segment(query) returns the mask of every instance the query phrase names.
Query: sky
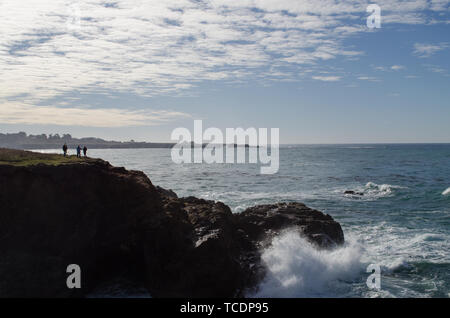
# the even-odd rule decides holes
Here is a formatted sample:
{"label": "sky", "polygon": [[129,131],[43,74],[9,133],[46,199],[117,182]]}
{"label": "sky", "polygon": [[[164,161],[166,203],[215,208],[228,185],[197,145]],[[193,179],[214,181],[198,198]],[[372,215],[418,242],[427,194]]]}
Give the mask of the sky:
{"label": "sky", "polygon": [[[171,132],[179,126],[193,130],[194,119],[203,119],[203,128],[280,128],[280,143],[345,143],[450,142],[450,0],[371,1],[297,0],[183,0],[171,1],[117,0],[58,1],[28,0],[0,0],[0,132],[57,133],[82,137],[93,136],[111,140],[170,141]],[[381,9],[381,28],[369,28],[367,6],[375,2]]]}

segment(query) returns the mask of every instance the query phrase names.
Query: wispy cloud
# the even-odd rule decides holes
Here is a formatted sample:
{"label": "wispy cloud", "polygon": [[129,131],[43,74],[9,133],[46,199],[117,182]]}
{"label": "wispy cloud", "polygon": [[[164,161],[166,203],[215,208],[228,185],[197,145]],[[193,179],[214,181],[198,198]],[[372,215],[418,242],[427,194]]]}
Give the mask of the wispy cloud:
{"label": "wispy cloud", "polygon": [[338,81],[342,78],[339,76],[313,76],[312,78],[316,80],[328,82],[333,82]]}
{"label": "wispy cloud", "polygon": [[392,70],[397,71],[405,69],[405,66],[399,65],[393,65],[389,68]]}
{"label": "wispy cloud", "polygon": [[52,106],[36,106],[23,103],[8,103],[8,105],[0,105],[0,122],[15,124],[47,124],[67,126],[109,127],[144,126],[155,125],[179,118],[184,117],[189,117],[189,115],[181,112],[165,111],[137,111],[114,108],[93,109],[72,107],[68,108],[63,108]]}
{"label": "wispy cloud", "polygon": [[[362,32],[368,32],[364,18],[368,1],[307,0],[303,1],[277,0],[256,1],[252,0],[233,1],[219,0],[210,1],[170,0],[166,1],[118,0],[111,2],[100,0],[79,1],[69,0],[52,1],[42,0],[1,0],[0,5],[0,73],[0,102],[4,105],[18,101],[30,108],[37,104],[60,109],[57,98],[73,92],[109,91],[130,93],[145,97],[163,94],[175,94],[193,87],[204,81],[226,81],[235,83],[254,80],[275,81],[293,80],[298,74],[307,74],[308,79],[321,66],[321,62],[338,58],[355,59],[363,53],[345,45],[346,39]],[[378,3],[383,9],[383,23],[425,23],[427,19],[423,11],[429,9],[443,11],[448,8],[442,2],[420,0],[406,1],[382,1]],[[439,49],[419,45],[416,49],[420,55],[431,55]],[[136,115],[129,109],[129,117],[125,116],[127,105],[120,113],[126,123],[133,123]],[[318,81],[338,81],[342,76],[314,76]],[[12,122],[9,116],[2,116],[0,120]],[[36,110],[45,113],[45,108],[40,107]],[[23,116],[32,118],[25,111]],[[27,96],[22,101],[18,96]]]}
{"label": "wispy cloud", "polygon": [[394,65],[390,66],[372,66],[374,70],[379,71],[384,71],[382,72],[391,71],[397,71],[401,70],[406,69],[406,67],[402,65]]}
{"label": "wispy cloud", "polygon": [[427,58],[433,55],[438,52],[448,48],[448,43],[431,44],[423,43],[415,43],[414,45],[414,49],[413,53],[418,56],[422,58]]}
{"label": "wispy cloud", "polygon": [[447,69],[438,65],[428,64],[424,64],[423,66],[429,71],[431,72],[440,74],[445,75],[447,76],[448,74]]}
{"label": "wispy cloud", "polygon": [[[102,0],[79,1],[5,0],[1,2],[0,18],[2,22],[0,51],[2,78],[0,85],[0,97],[27,93],[43,99],[76,89],[88,90],[95,88],[128,91],[150,96],[155,94],[168,93],[188,88],[203,80],[239,79],[253,77],[276,64],[301,67],[340,56],[347,57],[357,56],[360,52],[346,48],[342,43],[343,39],[357,33],[367,31],[361,18],[365,11],[368,1],[346,1],[336,2],[331,0],[294,2],[285,0],[277,1],[233,1],[217,0],[209,2],[184,0],[170,1],[119,0],[109,3]],[[382,1],[380,5],[387,14],[413,12],[420,15],[420,11],[428,7],[427,1]],[[419,51],[430,52],[436,49],[418,47]]]}
{"label": "wispy cloud", "polygon": [[369,76],[360,76],[359,75],[358,80],[367,81],[374,82],[378,82],[381,80],[375,77]]}

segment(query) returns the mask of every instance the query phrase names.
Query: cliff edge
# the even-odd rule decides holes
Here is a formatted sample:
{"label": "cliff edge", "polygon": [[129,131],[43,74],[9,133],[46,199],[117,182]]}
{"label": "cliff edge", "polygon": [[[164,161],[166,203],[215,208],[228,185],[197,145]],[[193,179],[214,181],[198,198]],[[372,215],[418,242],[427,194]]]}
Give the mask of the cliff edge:
{"label": "cliff edge", "polygon": [[[84,297],[111,281],[122,278],[146,290],[153,297],[238,297],[255,288],[265,275],[265,268],[260,259],[261,249],[270,244],[271,238],[287,228],[296,229],[319,248],[332,248],[345,242],[341,226],[329,216],[298,203],[280,203],[253,207],[234,215],[226,204],[191,197],[179,198],[174,192],[155,186],[143,172],[114,167],[101,159],[82,159],[14,150],[0,149],[0,297]],[[78,264],[81,269],[82,289],[68,289],[66,268],[69,264]]]}

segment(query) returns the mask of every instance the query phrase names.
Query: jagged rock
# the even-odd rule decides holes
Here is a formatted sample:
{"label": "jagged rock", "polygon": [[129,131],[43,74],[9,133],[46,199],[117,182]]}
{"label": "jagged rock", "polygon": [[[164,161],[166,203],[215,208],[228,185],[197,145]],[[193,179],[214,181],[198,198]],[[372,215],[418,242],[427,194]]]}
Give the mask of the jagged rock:
{"label": "jagged rock", "polygon": [[161,197],[170,198],[178,198],[177,194],[173,191],[170,189],[165,189],[159,186],[156,186],[156,190],[157,190]]}
{"label": "jagged rock", "polygon": [[[243,296],[249,288],[254,288],[264,276],[264,266],[260,259],[261,248],[270,243],[270,238],[287,228],[295,228],[322,249],[344,243],[344,238],[340,225],[329,216],[298,203],[283,203],[253,207],[236,215],[223,203],[199,199],[194,197],[178,198],[173,191],[154,186],[144,173],[113,167],[105,161],[89,159],[85,161],[53,165],[45,164],[17,166],[0,164],[0,297],[83,297],[98,289],[105,289],[109,282],[126,281],[132,286],[144,287],[154,297],[222,297]],[[82,289],[68,289],[66,285],[66,267],[70,264],[79,264],[82,270]]]}
{"label": "jagged rock", "polygon": [[317,244],[319,247],[324,248],[342,244],[344,241],[344,236],[339,223],[335,222],[332,217],[316,210],[311,209],[301,203],[293,202],[295,203],[281,203],[269,205],[261,205],[249,208],[236,216],[240,227],[248,234],[252,241],[261,242],[265,238],[272,237],[280,232],[280,231],[290,227],[295,227],[312,242]]}
{"label": "jagged rock", "polygon": [[364,193],[351,190],[347,190],[343,193],[346,195],[358,195],[363,196],[364,194]]}

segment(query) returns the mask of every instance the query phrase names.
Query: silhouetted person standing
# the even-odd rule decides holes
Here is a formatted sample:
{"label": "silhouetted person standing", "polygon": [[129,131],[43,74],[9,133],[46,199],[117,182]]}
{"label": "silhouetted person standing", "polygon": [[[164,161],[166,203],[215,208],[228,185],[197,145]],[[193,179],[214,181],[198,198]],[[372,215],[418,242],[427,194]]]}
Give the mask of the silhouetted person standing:
{"label": "silhouetted person standing", "polygon": [[77,147],[77,157],[80,158],[81,158],[81,148],[79,144]]}
{"label": "silhouetted person standing", "polygon": [[85,158],[87,155],[87,150],[88,150],[86,146],[83,147],[83,152]]}
{"label": "silhouetted person standing", "polygon": [[63,149],[64,157],[68,156],[67,155],[67,152],[68,148],[67,144],[65,143],[62,148]]}

